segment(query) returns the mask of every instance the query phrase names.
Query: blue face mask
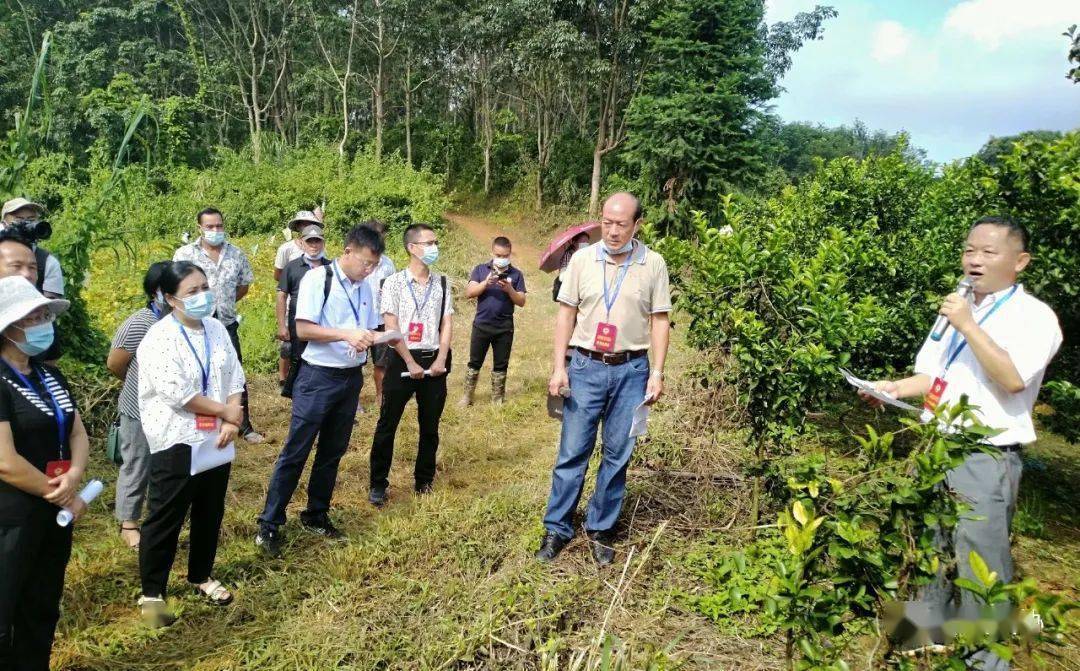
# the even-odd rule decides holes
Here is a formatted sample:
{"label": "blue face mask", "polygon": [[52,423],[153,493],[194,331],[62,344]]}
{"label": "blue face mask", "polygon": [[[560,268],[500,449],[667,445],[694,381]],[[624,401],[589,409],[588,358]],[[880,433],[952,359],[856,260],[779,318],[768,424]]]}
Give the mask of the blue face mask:
{"label": "blue face mask", "polygon": [[25,338],[24,342],[18,342],[12,341],[21,351],[29,356],[35,356],[44,352],[50,348],[54,340],[54,331],[53,324],[50,322],[43,324],[37,325],[24,328],[16,327],[23,331]]}
{"label": "blue face mask", "polygon": [[213,294],[209,291],[205,291],[198,294],[183,299],[183,312],[190,318],[200,320],[209,317],[213,314],[215,305]]}
{"label": "blue face mask", "polygon": [[606,240],[604,244],[605,249],[609,255],[616,255],[623,254],[629,252],[633,249],[633,238],[620,248],[615,250],[614,250],[609,247]]}
{"label": "blue face mask", "polygon": [[424,264],[429,266],[434,264],[438,260],[439,254],[438,245],[431,245],[426,247],[421,259]]}
{"label": "blue face mask", "polygon": [[225,231],[203,231],[202,236],[205,241],[212,246],[216,247],[222,245],[225,240]]}

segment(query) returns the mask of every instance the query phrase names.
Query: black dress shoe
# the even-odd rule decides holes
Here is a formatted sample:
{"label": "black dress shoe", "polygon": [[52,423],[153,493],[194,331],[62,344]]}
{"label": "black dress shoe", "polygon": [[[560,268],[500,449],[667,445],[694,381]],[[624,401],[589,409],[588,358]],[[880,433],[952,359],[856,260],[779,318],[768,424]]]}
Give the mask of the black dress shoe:
{"label": "black dress shoe", "polygon": [[594,559],[598,565],[603,566],[609,565],[614,562],[615,552],[613,545],[613,534],[610,531],[606,532],[589,532],[591,551]]}
{"label": "black dress shoe", "polygon": [[549,562],[555,559],[569,542],[569,539],[565,539],[552,532],[547,532],[542,540],[540,549],[535,555],[537,560],[543,562]]}
{"label": "black dress shoe", "polygon": [[381,508],[387,503],[387,493],[385,487],[372,487],[369,492],[369,501],[374,507]]}

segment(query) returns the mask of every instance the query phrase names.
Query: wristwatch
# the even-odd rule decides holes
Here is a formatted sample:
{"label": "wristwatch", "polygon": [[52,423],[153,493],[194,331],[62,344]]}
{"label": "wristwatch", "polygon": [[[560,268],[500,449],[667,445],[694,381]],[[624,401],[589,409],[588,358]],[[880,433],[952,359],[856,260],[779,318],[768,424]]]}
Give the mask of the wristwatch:
{"label": "wristwatch", "polygon": [[658,369],[654,369],[651,373],[651,377],[657,377],[661,379],[662,381],[664,378],[664,374],[663,370]]}

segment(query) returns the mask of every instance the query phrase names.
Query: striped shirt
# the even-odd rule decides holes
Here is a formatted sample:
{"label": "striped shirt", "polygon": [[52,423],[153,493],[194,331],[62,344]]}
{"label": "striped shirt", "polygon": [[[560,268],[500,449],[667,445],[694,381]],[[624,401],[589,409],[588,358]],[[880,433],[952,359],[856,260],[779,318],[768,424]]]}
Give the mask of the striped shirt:
{"label": "striped shirt", "polygon": [[113,338],[111,346],[114,349],[122,349],[132,355],[119,397],[118,403],[120,412],[132,419],[139,420],[138,387],[138,360],[136,354],[139,345],[147,332],[158,320],[155,314],[149,308],[142,308],[131,315],[121,324]]}

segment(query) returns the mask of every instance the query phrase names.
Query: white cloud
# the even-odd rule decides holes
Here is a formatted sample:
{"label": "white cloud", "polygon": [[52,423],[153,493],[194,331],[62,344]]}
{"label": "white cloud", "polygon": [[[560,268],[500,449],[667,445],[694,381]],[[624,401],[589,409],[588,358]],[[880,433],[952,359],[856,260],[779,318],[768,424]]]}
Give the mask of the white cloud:
{"label": "white cloud", "polygon": [[1074,0],[965,0],[951,9],[945,17],[944,28],[946,32],[969,38],[991,49],[996,49],[1003,41],[1034,33],[1051,33],[1055,36],[1080,19],[1080,5]]}
{"label": "white cloud", "polygon": [[907,30],[897,21],[887,20],[878,23],[873,32],[871,56],[878,62],[884,63],[896,60],[905,55],[908,51],[911,44],[911,37]]}

